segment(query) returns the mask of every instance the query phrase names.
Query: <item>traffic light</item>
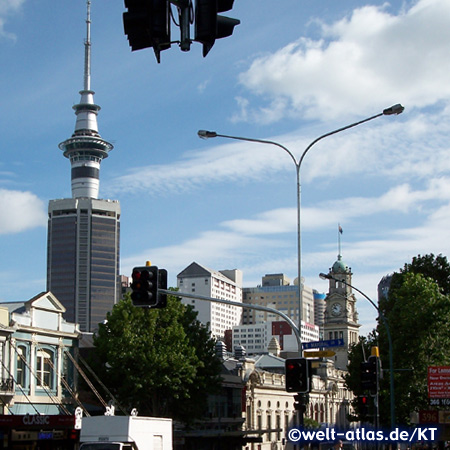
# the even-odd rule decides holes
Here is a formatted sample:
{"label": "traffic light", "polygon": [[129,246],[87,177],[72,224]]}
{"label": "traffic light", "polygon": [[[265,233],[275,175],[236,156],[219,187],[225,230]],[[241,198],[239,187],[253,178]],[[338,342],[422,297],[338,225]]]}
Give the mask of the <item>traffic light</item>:
{"label": "traffic light", "polygon": [[378,384],[378,372],[377,368],[378,364],[378,358],[375,356],[370,356],[367,361],[361,363],[361,386],[363,390],[369,390],[375,393],[377,392]]}
{"label": "traffic light", "polygon": [[369,397],[366,395],[360,395],[358,398],[358,413],[361,419],[365,419],[367,417],[368,413],[368,407]]}
{"label": "traffic light", "polygon": [[131,296],[134,306],[140,307],[157,308],[164,308],[167,303],[167,295],[159,292],[159,289],[167,289],[167,271],[164,269],[159,269],[155,266],[146,266],[142,267],[134,267],[132,274],[132,280],[131,287],[132,291]]}
{"label": "traffic light", "polygon": [[289,359],[286,359],[285,364],[286,392],[290,392],[305,393],[309,392],[310,388],[309,372],[309,368],[310,362],[305,358],[293,358]]}
{"label": "traffic light", "polygon": [[307,407],[308,402],[309,404],[309,394],[297,394],[295,395],[294,396],[294,408],[296,411],[300,411],[305,414]]}
{"label": "traffic light", "polygon": [[241,23],[239,20],[219,15],[218,13],[231,10],[233,6],[234,0],[196,0],[195,11],[195,35],[194,40],[203,43],[203,57],[206,56],[214,44],[216,39],[227,37],[232,35],[235,26]]}
{"label": "traffic light", "polygon": [[132,51],[153,47],[158,63],[160,62],[160,52],[171,47],[170,38],[170,0],[124,0],[125,7],[129,10],[123,13],[123,19],[124,31],[127,36]]}
{"label": "traffic light", "polygon": [[161,289],[167,290],[167,281],[168,277],[167,270],[163,269],[159,269],[158,274],[158,291],[157,296],[158,300],[156,305],[155,308],[165,308],[167,305],[167,294],[160,292]]}

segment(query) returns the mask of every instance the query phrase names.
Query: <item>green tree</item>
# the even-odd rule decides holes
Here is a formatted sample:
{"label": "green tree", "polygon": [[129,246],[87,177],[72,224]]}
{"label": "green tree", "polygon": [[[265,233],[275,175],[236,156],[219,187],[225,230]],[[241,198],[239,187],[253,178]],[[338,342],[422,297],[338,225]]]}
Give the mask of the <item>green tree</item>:
{"label": "green tree", "polygon": [[140,415],[163,417],[170,417],[187,423],[199,417],[206,410],[207,393],[215,391],[220,385],[220,362],[215,355],[215,341],[211,338],[207,328],[198,321],[192,307],[183,305],[177,297],[169,296],[166,309],[146,309],[134,307],[129,297],[116,304],[104,323],[99,325],[98,331],[94,337],[94,350],[92,363],[105,384],[122,405],[128,409],[137,408]]}
{"label": "green tree", "polygon": [[[400,424],[409,424],[411,413],[428,407],[427,386],[427,368],[431,365],[448,365],[450,361],[450,302],[447,285],[450,274],[450,268],[445,257],[429,255],[422,257],[418,255],[410,264],[406,264],[400,272],[393,275],[388,297],[380,300],[379,307],[389,322],[392,338],[394,366],[395,402],[396,421]],[[382,379],[380,401],[380,416],[385,424],[389,423],[389,378],[388,374]],[[379,322],[378,329],[381,357],[384,368],[390,369],[388,363],[388,344],[384,324]]]}

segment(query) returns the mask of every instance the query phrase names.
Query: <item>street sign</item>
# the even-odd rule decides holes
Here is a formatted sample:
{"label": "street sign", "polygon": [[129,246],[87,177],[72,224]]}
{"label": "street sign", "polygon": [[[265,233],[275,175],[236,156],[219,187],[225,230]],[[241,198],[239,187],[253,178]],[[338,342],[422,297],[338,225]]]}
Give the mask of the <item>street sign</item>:
{"label": "street sign", "polygon": [[304,352],[304,356],[307,358],[324,357],[330,357],[335,356],[336,353],[333,351],[329,350],[325,350],[323,351],[312,351]]}
{"label": "street sign", "polygon": [[344,346],[344,341],[343,337],[338,339],[334,339],[326,340],[311,342],[306,342],[302,343],[302,348],[305,349],[323,348]]}

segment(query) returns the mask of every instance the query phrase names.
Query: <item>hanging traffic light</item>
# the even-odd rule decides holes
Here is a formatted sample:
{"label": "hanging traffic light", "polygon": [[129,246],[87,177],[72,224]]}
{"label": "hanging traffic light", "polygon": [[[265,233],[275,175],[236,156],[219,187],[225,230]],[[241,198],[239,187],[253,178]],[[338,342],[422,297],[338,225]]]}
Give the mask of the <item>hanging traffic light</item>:
{"label": "hanging traffic light", "polygon": [[131,287],[132,291],[131,296],[134,306],[140,307],[157,308],[164,308],[167,303],[167,295],[158,291],[161,289],[167,289],[167,271],[164,269],[160,269],[156,266],[145,266],[143,267],[135,267],[132,272],[132,280]]}
{"label": "hanging traffic light", "polygon": [[310,363],[306,358],[291,358],[285,360],[285,368],[286,390],[288,392],[306,393],[310,391],[309,368]]}
{"label": "hanging traffic light", "polygon": [[160,62],[160,52],[171,47],[170,38],[170,0],[124,0],[125,7],[129,10],[123,13],[123,19],[124,31],[127,36],[132,51],[153,47],[158,63]]}
{"label": "hanging traffic light", "polygon": [[361,386],[363,390],[368,390],[376,394],[378,387],[378,368],[377,370],[378,362],[378,358],[375,356],[370,356],[367,361],[361,363]]}
{"label": "hanging traffic light", "polygon": [[239,20],[219,15],[218,13],[231,10],[233,6],[234,0],[196,0],[195,13],[195,35],[194,40],[203,43],[203,57],[206,56],[214,44],[216,39],[227,37],[232,35],[235,26],[241,23]]}

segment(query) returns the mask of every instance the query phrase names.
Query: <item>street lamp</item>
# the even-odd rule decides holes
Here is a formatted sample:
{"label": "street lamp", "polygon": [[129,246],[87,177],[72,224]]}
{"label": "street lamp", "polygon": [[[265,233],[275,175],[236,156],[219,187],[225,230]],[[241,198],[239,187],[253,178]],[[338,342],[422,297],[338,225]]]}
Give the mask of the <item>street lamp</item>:
{"label": "street lamp", "polygon": [[[299,311],[298,320],[298,328],[301,336],[301,329],[302,311],[303,303],[302,298],[301,265],[301,180],[300,173],[301,165],[306,154],[314,144],[327,137],[385,115],[388,116],[401,114],[405,108],[400,104],[396,104],[375,115],[319,136],[309,144],[303,152],[300,158],[297,160],[293,153],[287,148],[279,143],[273,141],[253,138],[235,136],[220,134],[214,131],[198,130],[198,136],[203,139],[219,137],[237,140],[273,145],[279,147],[289,154],[296,167],[297,183],[297,253],[298,273],[297,277],[298,283]],[[303,350],[299,348],[300,356]]]}
{"label": "street lamp", "polygon": [[389,353],[389,357],[390,389],[390,405],[391,425],[391,429],[394,429],[395,423],[395,404],[394,381],[393,358],[392,340],[391,336],[390,329],[388,322],[384,314],[374,302],[363,292],[349,283],[342,279],[338,279],[334,277],[330,274],[320,273],[319,276],[322,280],[323,279],[333,280],[337,282],[341,282],[346,285],[350,287],[359,293],[370,302],[372,306],[376,309],[385,327],[388,340]]}

